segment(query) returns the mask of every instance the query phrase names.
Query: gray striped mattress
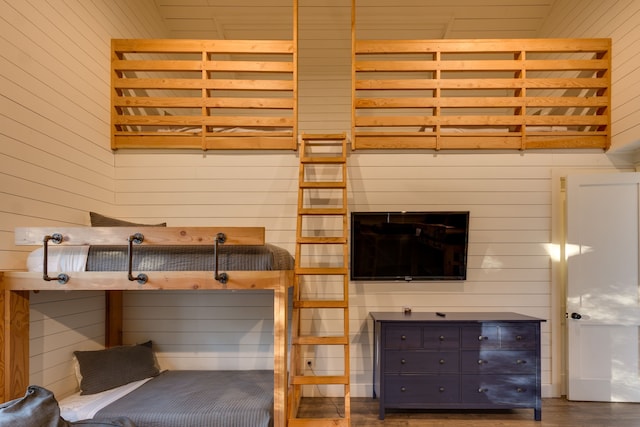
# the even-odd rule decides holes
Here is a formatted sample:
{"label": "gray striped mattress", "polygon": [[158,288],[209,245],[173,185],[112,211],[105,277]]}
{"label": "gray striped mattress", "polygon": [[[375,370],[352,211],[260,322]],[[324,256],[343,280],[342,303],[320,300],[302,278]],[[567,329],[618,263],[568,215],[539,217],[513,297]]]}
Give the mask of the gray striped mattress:
{"label": "gray striped mattress", "polygon": [[[214,247],[189,245],[183,246],[143,246],[137,247],[133,246],[132,269],[136,271],[213,271],[215,267]],[[246,246],[222,245],[218,247],[219,271],[234,271],[292,270],[294,265],[293,258],[289,252],[275,245],[267,244],[255,246]],[[86,271],[126,271],[128,267],[127,246],[105,246],[90,246],[86,267]]]}
{"label": "gray striped mattress", "polygon": [[165,371],[129,394],[100,410],[96,415],[95,419],[106,419],[125,416],[135,423],[136,427],[268,427],[272,425],[273,401],[273,370],[223,371],[193,371]]}

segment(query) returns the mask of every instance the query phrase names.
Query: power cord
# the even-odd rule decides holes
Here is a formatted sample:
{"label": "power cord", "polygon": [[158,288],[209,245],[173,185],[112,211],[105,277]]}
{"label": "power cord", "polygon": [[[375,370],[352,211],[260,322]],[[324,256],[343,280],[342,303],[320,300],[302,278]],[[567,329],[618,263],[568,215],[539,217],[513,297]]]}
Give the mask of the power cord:
{"label": "power cord", "polygon": [[[342,413],[341,412],[339,407],[334,398],[325,396],[321,391],[318,384],[315,384],[315,387],[320,397],[327,399],[332,403],[335,409],[336,413],[340,418],[344,418],[344,414]],[[306,368],[311,371],[311,372],[313,376],[317,376],[312,366],[312,363],[309,359],[306,363]]]}

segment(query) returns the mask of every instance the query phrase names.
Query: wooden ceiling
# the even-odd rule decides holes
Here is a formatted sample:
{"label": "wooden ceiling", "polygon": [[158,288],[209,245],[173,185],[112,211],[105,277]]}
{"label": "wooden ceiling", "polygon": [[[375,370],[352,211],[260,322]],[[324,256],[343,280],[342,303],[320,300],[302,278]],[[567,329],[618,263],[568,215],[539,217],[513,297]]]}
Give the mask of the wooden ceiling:
{"label": "wooden ceiling", "polygon": [[[357,0],[358,39],[383,38],[390,39],[487,38],[533,38],[538,36],[540,29],[554,4],[564,0]],[[290,39],[292,32],[292,0],[154,0],[172,38],[219,39]],[[351,0],[299,0],[300,39],[343,38],[350,35],[351,11]]]}

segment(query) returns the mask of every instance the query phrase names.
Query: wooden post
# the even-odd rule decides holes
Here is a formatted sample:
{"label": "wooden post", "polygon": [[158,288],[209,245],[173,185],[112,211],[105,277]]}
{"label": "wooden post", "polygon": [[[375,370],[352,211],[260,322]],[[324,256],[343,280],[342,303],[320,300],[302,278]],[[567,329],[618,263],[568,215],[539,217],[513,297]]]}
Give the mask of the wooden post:
{"label": "wooden post", "polygon": [[29,291],[11,291],[5,290],[0,292],[0,402],[5,402],[24,395],[29,382]]}
{"label": "wooden post", "polygon": [[122,334],[123,328],[123,291],[119,290],[110,290],[105,292],[105,346],[107,348],[123,344]]}
{"label": "wooden post", "polygon": [[287,285],[292,278],[285,273],[282,273],[278,285],[274,290],[273,308],[274,310],[274,427],[285,426],[287,417],[287,314],[287,306],[288,302],[287,295]]}

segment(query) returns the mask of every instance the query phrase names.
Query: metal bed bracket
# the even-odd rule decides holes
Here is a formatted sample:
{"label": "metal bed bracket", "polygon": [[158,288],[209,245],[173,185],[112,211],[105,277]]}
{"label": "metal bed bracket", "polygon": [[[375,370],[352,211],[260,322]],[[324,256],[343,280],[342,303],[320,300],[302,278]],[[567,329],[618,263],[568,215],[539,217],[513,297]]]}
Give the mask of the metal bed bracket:
{"label": "metal bed bracket", "polygon": [[62,243],[63,239],[63,235],[59,233],[55,233],[52,235],[48,235],[44,236],[43,243],[43,280],[47,281],[51,281],[56,280],[61,284],[66,284],[69,280],[69,275],[62,273],[58,274],[58,276],[54,277],[48,276],[48,242],[52,241],[57,244]]}
{"label": "metal bed bracket", "polygon": [[224,273],[218,273],[218,245],[226,243],[226,235],[223,233],[218,233],[215,239],[214,251],[215,265],[215,272],[214,278],[222,284],[226,284],[228,281],[228,274],[223,272]]}
{"label": "metal bed bracket", "polygon": [[136,281],[140,284],[145,284],[148,280],[148,276],[143,273],[139,273],[135,278],[132,274],[132,268],[133,248],[132,250],[133,243],[140,244],[144,241],[144,236],[140,233],[136,233],[129,236],[127,240],[128,240],[128,281]]}

